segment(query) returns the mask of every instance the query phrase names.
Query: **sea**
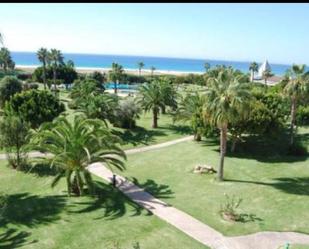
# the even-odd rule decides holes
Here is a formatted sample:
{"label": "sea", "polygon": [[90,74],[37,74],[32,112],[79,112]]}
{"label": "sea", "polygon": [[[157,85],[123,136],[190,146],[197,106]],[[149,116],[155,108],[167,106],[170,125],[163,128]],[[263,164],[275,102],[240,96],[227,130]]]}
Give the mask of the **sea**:
{"label": "sea", "polygon": [[[76,67],[95,68],[110,68],[113,62],[120,64],[126,69],[138,69],[137,63],[141,61],[145,64],[144,69],[149,69],[154,66],[158,70],[188,72],[205,72],[204,63],[209,63],[211,67],[218,65],[232,66],[233,68],[238,69],[245,73],[249,72],[249,66],[251,62],[230,61],[216,60],[211,60],[176,58],[157,57],[141,56],[114,55],[92,54],[83,54],[63,53],[64,59],[65,61],[72,60]],[[35,52],[11,52],[12,57],[16,65],[29,66],[33,66],[40,65],[40,63]],[[273,74],[280,76],[284,75],[286,71],[291,65],[275,64],[270,61],[268,61]],[[257,62],[260,65],[264,62]]]}

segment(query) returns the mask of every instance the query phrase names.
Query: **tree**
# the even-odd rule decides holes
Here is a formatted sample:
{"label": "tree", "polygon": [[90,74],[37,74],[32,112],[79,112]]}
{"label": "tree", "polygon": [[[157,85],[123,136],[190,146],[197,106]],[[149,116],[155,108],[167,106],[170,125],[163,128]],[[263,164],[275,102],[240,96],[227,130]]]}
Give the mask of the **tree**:
{"label": "tree", "polygon": [[141,110],[140,106],[136,103],[134,99],[130,98],[128,99],[124,99],[120,100],[118,105],[114,110],[114,118],[112,122],[114,126],[123,128],[130,129],[134,128],[136,125],[136,119],[139,119],[141,111]]}
{"label": "tree", "polygon": [[53,70],[53,74],[54,90],[56,93],[57,85],[57,67],[64,64],[63,60],[63,56],[60,50],[55,49],[51,49],[51,50],[49,54],[49,59],[52,65]]}
{"label": "tree", "polygon": [[207,63],[204,63],[204,68],[207,74],[208,70],[209,72],[210,67],[211,67],[209,63],[205,62]]}
{"label": "tree", "polygon": [[267,79],[273,76],[273,75],[269,69],[265,69],[267,70],[263,71],[262,77],[264,80],[265,85],[267,88]]}
{"label": "tree", "polygon": [[5,44],[3,42],[3,36],[1,32],[0,35],[0,41],[1,45]]}
{"label": "tree", "polygon": [[94,71],[89,77],[92,79],[93,79],[97,80],[100,84],[104,84],[105,80],[106,82],[105,74],[102,73],[98,71]]}
{"label": "tree", "polygon": [[138,65],[139,72],[139,76],[141,76],[141,72],[142,68],[146,65],[142,62],[138,62],[137,66]]}
{"label": "tree", "polygon": [[110,78],[113,83],[114,81],[114,93],[117,94],[117,84],[119,84],[119,80],[122,79],[124,71],[122,66],[116,63],[112,63],[112,68],[109,72],[109,78]]}
{"label": "tree", "polygon": [[57,98],[47,91],[31,90],[30,90],[16,94],[5,104],[4,111],[5,114],[12,112],[16,115],[20,117],[24,122],[29,122],[32,128],[37,128],[43,123],[52,121],[56,117],[60,115],[64,110],[65,112],[65,107],[63,103],[59,102]]}
{"label": "tree", "polygon": [[150,69],[151,71],[151,77],[153,77],[154,73],[154,71],[157,69],[153,66],[152,65]]}
{"label": "tree", "polygon": [[253,82],[255,72],[258,72],[258,64],[256,62],[252,62],[249,67],[249,69],[251,72],[251,82]]}
{"label": "tree", "polygon": [[46,78],[47,80],[46,75],[46,65],[48,64],[49,56],[48,50],[45,48],[40,48],[37,53],[37,56],[39,60],[42,64],[43,74],[43,81],[45,91],[46,89],[46,85],[47,83]]}
{"label": "tree", "polygon": [[0,67],[2,67],[4,71],[4,73],[7,73],[7,70],[10,69],[14,69],[15,65],[15,64],[11,57],[10,52],[7,48],[2,47],[0,50]]}
{"label": "tree", "polygon": [[220,130],[220,163],[218,173],[218,180],[222,181],[223,179],[224,159],[226,151],[227,135],[228,129],[228,125],[237,121],[246,114],[246,108],[251,98],[250,92],[248,88],[248,84],[244,83],[242,78],[245,77],[241,74],[237,74],[233,69],[229,68],[221,70],[216,78],[209,78],[209,87],[206,93],[207,100],[205,106],[205,116],[208,118],[210,115],[210,119],[213,124],[217,125]]}
{"label": "tree", "polygon": [[176,102],[177,94],[176,89],[174,88],[172,83],[171,82],[168,78],[164,77],[165,78],[160,78],[157,80],[156,81],[157,84],[159,84],[161,94],[164,101],[164,105],[161,110],[163,115],[164,114],[166,113],[166,106],[169,106],[176,110],[177,106],[177,100]]}
{"label": "tree", "polygon": [[196,92],[193,94],[188,94],[184,97],[182,97],[177,110],[174,115],[174,121],[184,120],[185,121],[190,121],[192,130],[193,130],[194,134],[194,140],[197,141],[201,141],[201,138],[204,131],[203,107],[205,103],[205,99],[204,96]]}
{"label": "tree", "polygon": [[72,60],[68,60],[66,64],[68,67],[73,68],[74,68],[75,65],[73,61]]}
{"label": "tree", "polygon": [[62,177],[66,177],[68,196],[74,193],[79,196],[85,194],[85,184],[88,188],[89,192],[93,193],[93,183],[91,175],[87,168],[87,166],[93,163],[100,162],[105,164],[110,167],[112,166],[121,170],[124,169],[124,164],[123,159],[126,159],[126,155],[116,144],[120,138],[111,134],[103,122],[99,120],[87,119],[82,116],[75,116],[72,123],[63,117],[59,117],[51,123],[47,123],[41,126],[39,130],[32,135],[31,147],[34,149],[47,152],[51,154],[51,158],[40,158],[45,162],[58,169],[58,173],[52,182],[52,186],[56,185]]}
{"label": "tree", "polygon": [[153,82],[145,84],[139,87],[139,92],[138,103],[140,103],[145,112],[147,112],[151,110],[153,114],[153,119],[152,128],[157,128],[158,126],[158,117],[160,110],[160,109],[164,108],[165,104],[165,100],[163,95],[161,91],[160,83],[156,81],[153,81]]}
{"label": "tree", "polygon": [[294,145],[294,130],[296,114],[297,106],[297,102],[301,96],[306,95],[308,94],[309,86],[309,82],[308,78],[306,78],[304,73],[305,69],[305,65],[299,65],[293,64],[289,72],[288,71],[289,80],[287,84],[284,89],[284,91],[285,95],[289,97],[291,102],[291,114],[290,135],[290,145]]}
{"label": "tree", "polygon": [[28,141],[29,124],[21,119],[20,117],[11,113],[6,114],[0,121],[0,146],[5,149],[10,166],[14,168],[19,170],[23,168],[26,159],[26,155],[25,151],[23,147]]}
{"label": "tree", "polygon": [[103,93],[104,89],[103,85],[98,81],[94,79],[90,78],[86,78],[85,80],[78,80],[74,81],[74,84],[72,89],[70,93],[70,97],[76,102],[82,102],[84,98],[86,98],[90,95],[94,96],[99,94]]}
{"label": "tree", "polygon": [[6,101],[9,101],[10,99],[13,95],[22,91],[22,82],[15,77],[11,76],[5,76],[0,82],[0,107],[4,107]]}

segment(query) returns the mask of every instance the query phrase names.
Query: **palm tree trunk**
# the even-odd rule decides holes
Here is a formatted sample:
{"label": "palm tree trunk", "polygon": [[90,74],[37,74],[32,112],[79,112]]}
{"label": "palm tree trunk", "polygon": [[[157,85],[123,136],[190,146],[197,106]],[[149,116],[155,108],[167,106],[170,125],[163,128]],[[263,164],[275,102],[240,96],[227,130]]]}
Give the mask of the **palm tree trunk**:
{"label": "palm tree trunk", "polygon": [[114,83],[114,92],[116,95],[118,91],[117,86],[119,83],[118,78]]}
{"label": "palm tree trunk", "polygon": [[197,141],[201,141],[201,136],[197,131],[194,135],[194,140]]}
{"label": "palm tree trunk", "polygon": [[295,124],[296,108],[296,98],[294,97],[292,97],[291,110],[291,118],[290,135],[290,145],[293,145],[294,143],[294,128]]}
{"label": "palm tree trunk", "polygon": [[44,90],[46,90],[46,66],[44,62],[43,64],[43,78]]}
{"label": "palm tree trunk", "polygon": [[158,126],[157,122],[158,118],[158,108],[154,107],[153,110],[153,121],[152,128],[157,128]]}
{"label": "palm tree trunk", "polygon": [[57,75],[56,68],[54,65],[53,71],[53,75],[54,87],[54,92],[56,96],[56,81]]}
{"label": "palm tree trunk", "polygon": [[227,126],[225,123],[220,129],[220,163],[218,173],[218,179],[219,181],[223,181],[224,169],[224,159],[226,150],[227,134]]}

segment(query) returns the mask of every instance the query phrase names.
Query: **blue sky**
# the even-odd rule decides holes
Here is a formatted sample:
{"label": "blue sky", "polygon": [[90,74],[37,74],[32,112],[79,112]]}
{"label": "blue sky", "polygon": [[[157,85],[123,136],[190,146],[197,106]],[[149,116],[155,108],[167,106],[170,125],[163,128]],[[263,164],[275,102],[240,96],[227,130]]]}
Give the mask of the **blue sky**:
{"label": "blue sky", "polygon": [[5,45],[12,51],[36,51],[41,47],[56,48],[66,52],[156,56],[249,61],[262,61],[266,59],[273,63],[304,63],[309,64],[309,54],[307,50],[309,43],[309,4],[249,4],[210,4],[204,3],[154,4],[88,4],[80,3],[78,4],[0,4],[0,31],[4,36]]}

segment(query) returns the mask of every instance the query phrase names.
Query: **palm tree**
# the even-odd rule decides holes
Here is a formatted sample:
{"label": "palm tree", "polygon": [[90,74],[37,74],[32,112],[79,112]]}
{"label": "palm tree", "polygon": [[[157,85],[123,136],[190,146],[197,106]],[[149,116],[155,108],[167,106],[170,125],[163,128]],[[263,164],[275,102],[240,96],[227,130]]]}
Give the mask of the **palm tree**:
{"label": "palm tree", "polygon": [[153,77],[154,71],[157,69],[153,66],[150,68],[151,72],[151,77]]}
{"label": "palm tree", "polygon": [[243,82],[244,75],[236,73],[233,69],[230,68],[220,71],[217,77],[208,79],[210,85],[206,93],[206,102],[204,112],[205,110],[205,116],[210,117],[211,122],[218,126],[220,130],[220,163],[218,173],[218,180],[222,181],[223,179],[224,160],[226,149],[228,126],[230,123],[234,123],[246,114],[245,108],[248,107],[248,103],[251,95],[248,88],[248,84],[244,83]]}
{"label": "palm tree", "polygon": [[206,73],[207,73],[210,68],[211,67],[209,63],[206,62],[204,65],[204,66]]}
{"label": "palm tree", "polygon": [[182,97],[177,110],[174,116],[174,121],[182,120],[191,122],[191,126],[193,130],[194,134],[194,140],[197,141],[201,141],[202,132],[204,127],[203,116],[203,107],[205,103],[205,97],[197,92],[193,93],[195,94],[189,94],[184,97]]}
{"label": "palm tree", "polygon": [[122,66],[116,63],[112,63],[112,68],[109,72],[109,76],[112,82],[114,82],[114,93],[117,94],[117,84],[119,84],[119,80],[122,78],[124,71]]}
{"label": "palm tree", "polygon": [[140,103],[145,112],[152,110],[153,115],[153,119],[152,128],[157,128],[158,126],[158,117],[160,109],[164,108],[165,104],[164,98],[162,93],[161,90],[159,82],[155,81],[154,82],[145,84],[141,86],[140,85],[139,92],[138,103]]}
{"label": "palm tree", "polygon": [[13,62],[8,49],[4,47],[3,46],[0,50],[0,65],[3,69],[6,74],[7,70]]}
{"label": "palm tree", "polygon": [[46,123],[41,126],[38,131],[33,134],[30,148],[50,153],[52,157],[43,157],[38,159],[42,161],[51,165],[49,166],[58,168],[58,173],[52,183],[52,187],[56,185],[62,177],[66,177],[68,196],[73,192],[78,195],[84,195],[84,186],[86,185],[91,193],[93,189],[93,183],[90,172],[88,171],[87,166],[93,163],[100,162],[105,164],[109,167],[113,166],[121,170],[124,169],[124,163],[122,159],[126,159],[125,153],[115,144],[120,141],[118,137],[111,134],[105,125],[103,121],[96,119],[87,119],[81,115],[76,115],[72,123],[63,117],[56,118],[52,123]]}
{"label": "palm tree", "polygon": [[262,77],[263,77],[265,85],[266,88],[267,86],[267,79],[273,76],[273,75],[270,70],[266,69],[268,70],[263,71]]}
{"label": "palm tree", "polygon": [[141,76],[141,72],[142,68],[146,65],[142,62],[138,62],[139,74],[139,76]]}
{"label": "palm tree", "polygon": [[251,82],[253,82],[255,72],[258,72],[258,64],[256,62],[252,62],[250,65],[249,69],[251,72]]}
{"label": "palm tree", "polygon": [[174,109],[176,109],[177,105],[177,100],[176,102],[177,96],[177,92],[170,80],[167,78],[161,78],[157,80],[156,83],[159,84],[161,94],[164,101],[164,106],[162,106],[161,110],[163,115],[164,114],[166,113],[166,106],[169,106],[173,108]]}
{"label": "palm tree", "polygon": [[289,80],[288,80],[287,84],[284,89],[284,92],[286,96],[288,96],[291,100],[291,114],[290,135],[290,145],[293,145],[294,141],[294,132],[295,120],[297,104],[298,99],[304,94],[308,93],[309,88],[309,84],[307,79],[306,81],[304,70],[305,72],[305,65],[299,65],[293,64],[287,75]]}
{"label": "palm tree", "polygon": [[55,49],[51,49],[51,50],[48,57],[49,57],[50,62],[52,63],[53,71],[53,76],[54,88],[56,94],[56,90],[57,72],[57,68],[58,66],[63,64],[63,56],[60,50]]}
{"label": "palm tree", "polygon": [[45,48],[40,48],[37,53],[37,56],[39,60],[42,64],[43,68],[43,80],[44,88],[46,91],[46,66],[48,62],[49,56],[48,50]]}

